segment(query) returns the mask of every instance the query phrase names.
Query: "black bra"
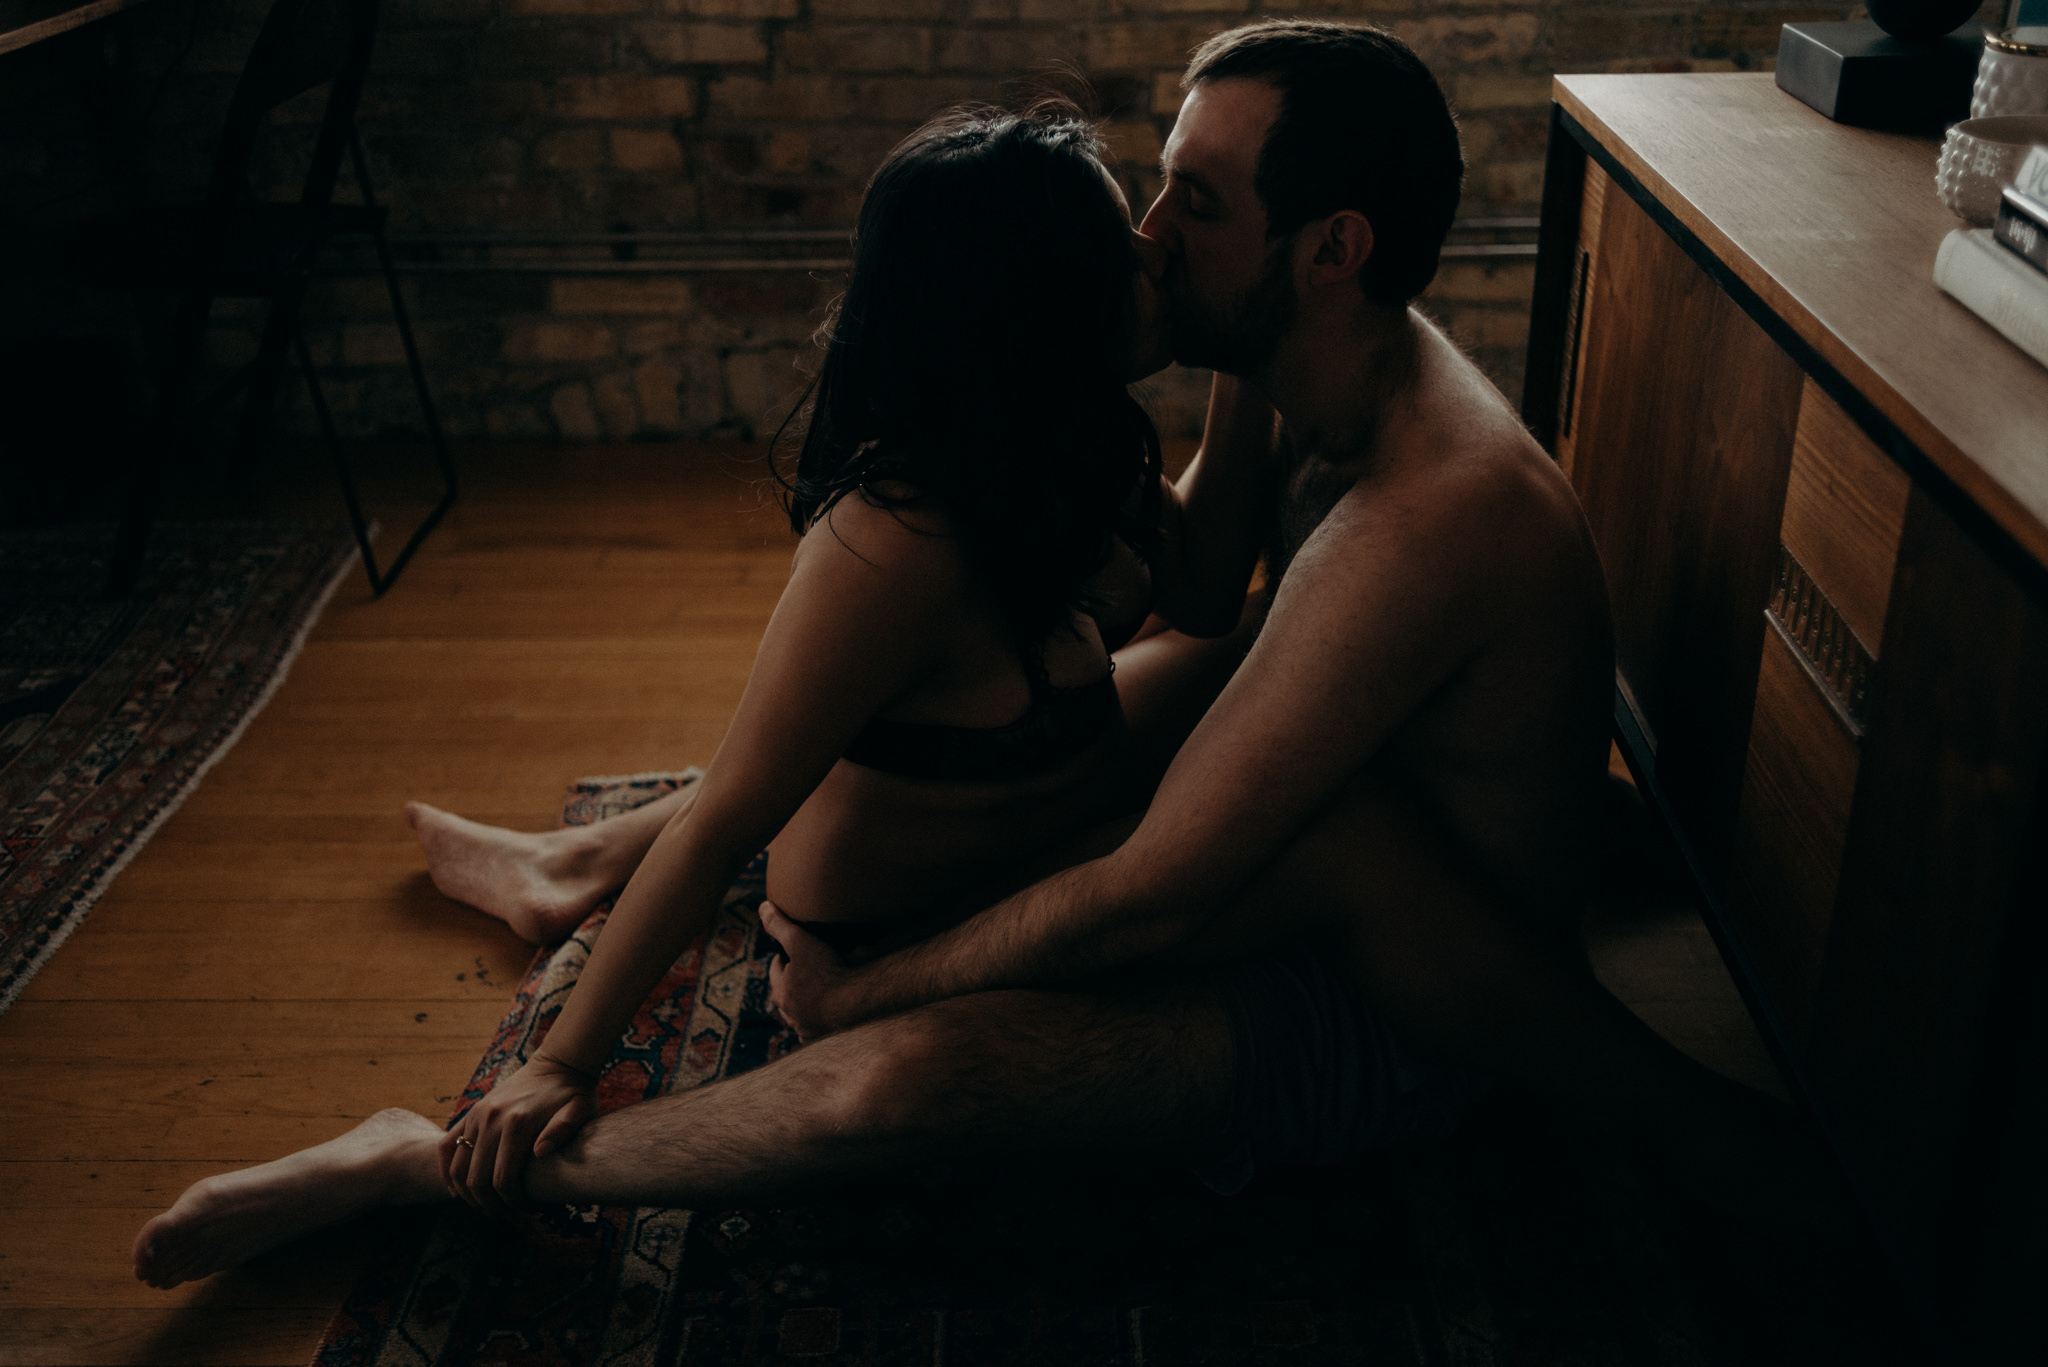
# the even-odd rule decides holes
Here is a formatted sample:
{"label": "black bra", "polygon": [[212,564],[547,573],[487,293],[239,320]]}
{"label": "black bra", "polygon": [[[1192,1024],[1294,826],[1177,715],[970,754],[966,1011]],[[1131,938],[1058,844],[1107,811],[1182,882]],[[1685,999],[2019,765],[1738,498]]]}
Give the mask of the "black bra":
{"label": "black bra", "polygon": [[965,727],[873,717],[844,752],[844,759],[871,769],[909,777],[971,782],[1010,781],[1049,769],[1085,750],[1122,716],[1111,670],[1092,682],[1074,687],[1052,687],[1036,654],[1026,654],[1031,700],[1022,716],[1000,727]]}

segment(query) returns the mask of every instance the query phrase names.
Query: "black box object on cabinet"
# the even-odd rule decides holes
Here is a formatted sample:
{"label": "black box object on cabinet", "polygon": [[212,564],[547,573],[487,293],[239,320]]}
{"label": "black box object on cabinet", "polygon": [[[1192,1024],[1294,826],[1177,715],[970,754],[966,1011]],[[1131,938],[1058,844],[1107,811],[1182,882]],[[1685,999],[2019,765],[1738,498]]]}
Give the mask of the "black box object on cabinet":
{"label": "black box object on cabinet", "polygon": [[1870,20],[1857,21],[1789,23],[1782,26],[1776,73],[1777,85],[1837,123],[1870,127],[1935,129],[1966,116],[1983,44],[1983,28],[1974,23],[1929,42],[1911,42],[1888,35]]}

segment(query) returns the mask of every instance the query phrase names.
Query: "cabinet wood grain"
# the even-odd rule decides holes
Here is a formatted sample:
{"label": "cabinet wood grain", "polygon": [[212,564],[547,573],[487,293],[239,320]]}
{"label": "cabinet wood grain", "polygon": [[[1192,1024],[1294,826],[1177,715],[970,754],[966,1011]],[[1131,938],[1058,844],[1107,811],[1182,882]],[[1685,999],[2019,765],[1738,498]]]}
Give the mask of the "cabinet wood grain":
{"label": "cabinet wood grain", "polygon": [[1931,284],[1934,256],[1945,233],[1959,225],[1931,192],[1939,140],[1838,126],[1779,90],[1769,74],[1558,77],[1555,88],[1558,105],[1783,326],[1784,336],[1896,428],[1915,453],[2039,562],[2048,555],[2048,372]]}
{"label": "cabinet wood grain", "polygon": [[[1618,667],[1654,739],[1662,783],[1683,812],[1710,871],[1719,877],[1730,840],[1761,645],[1756,626],[1769,593],[1802,380],[1798,368],[1627,195],[1600,195],[1601,220],[1586,309],[1588,316],[1575,432],[1582,458],[1571,472],[1607,573],[1616,624]],[[1616,450],[1633,453],[1627,460],[1605,458]]]}
{"label": "cabinet wood grain", "polygon": [[1740,933],[1796,1046],[1806,1041],[1824,960],[1860,757],[1857,742],[1846,731],[1795,658],[1795,648],[1775,628],[1765,627],[1754,715],[1740,800],[1727,906],[1728,915]]}
{"label": "cabinet wood grain", "polygon": [[[2048,1275],[2048,1185],[2038,1153],[2048,1106],[2048,599],[2048,374],[1932,286],[1932,256],[1953,223],[1932,195],[1933,141],[1835,126],[1774,88],[1768,76],[1559,77],[1548,168],[1559,177],[1542,238],[1537,294],[1576,336],[1532,339],[1528,418],[1568,464],[1601,552],[1614,598],[1621,730],[1714,905],[1723,938],[1910,1291],[1956,1363],[2039,1355],[2033,1304]],[[1579,314],[1565,307],[1574,278],[1587,282]]]}
{"label": "cabinet wood grain", "polygon": [[1810,377],[1802,392],[1781,539],[1847,621],[1867,651],[1877,656],[1911,481]]}
{"label": "cabinet wood grain", "polygon": [[1910,508],[1885,635],[1886,653],[1872,690],[1871,718],[1842,865],[1842,880],[1814,1018],[1813,1077],[1830,1114],[1859,1137],[1850,1160],[1868,1186],[1890,1194],[1885,1213],[1899,1246],[1911,1250],[1924,1277],[1937,1253],[1932,1238],[1949,1193],[1966,1104],[2021,867],[2022,846],[2048,740],[2048,612],[2012,584],[1947,516],[1916,492]]}

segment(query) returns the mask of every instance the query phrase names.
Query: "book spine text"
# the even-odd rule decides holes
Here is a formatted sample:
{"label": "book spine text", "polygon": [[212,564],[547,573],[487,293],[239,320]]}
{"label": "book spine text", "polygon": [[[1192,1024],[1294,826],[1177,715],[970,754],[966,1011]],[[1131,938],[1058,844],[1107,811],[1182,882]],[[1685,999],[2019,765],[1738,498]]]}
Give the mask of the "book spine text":
{"label": "book spine text", "polygon": [[1998,215],[1993,226],[1994,235],[1999,243],[2040,271],[2048,274],[2048,208],[2008,187],[2002,196]]}

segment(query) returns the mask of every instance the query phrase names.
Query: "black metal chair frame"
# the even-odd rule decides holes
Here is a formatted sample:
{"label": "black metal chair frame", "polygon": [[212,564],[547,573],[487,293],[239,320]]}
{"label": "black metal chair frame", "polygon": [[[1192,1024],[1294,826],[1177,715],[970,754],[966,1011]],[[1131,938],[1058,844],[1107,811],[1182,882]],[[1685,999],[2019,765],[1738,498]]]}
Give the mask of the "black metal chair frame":
{"label": "black metal chair frame", "polygon": [[[379,0],[276,0],[255,41],[229,108],[204,205],[188,209],[146,208],[122,214],[80,234],[66,273],[84,282],[124,287],[137,295],[154,394],[148,432],[138,449],[106,589],[115,596],[132,593],[161,489],[163,470],[200,424],[241,393],[243,408],[229,467],[233,477],[246,476],[268,425],[288,347],[297,357],[334,466],[373,595],[383,595],[457,498],[457,480],[425,377],[354,121],[370,58]],[[358,234],[372,238],[443,484],[443,494],[390,563],[380,572],[359,495],[298,321],[318,248],[333,236]],[[262,114],[328,81],[330,88],[304,189],[297,204],[256,203],[247,177]],[[257,357],[195,406],[186,404],[213,299],[233,295],[267,297],[271,302]],[[332,200],[344,152],[350,160],[363,203],[337,206]],[[149,263],[146,243],[183,242],[183,259]]]}

